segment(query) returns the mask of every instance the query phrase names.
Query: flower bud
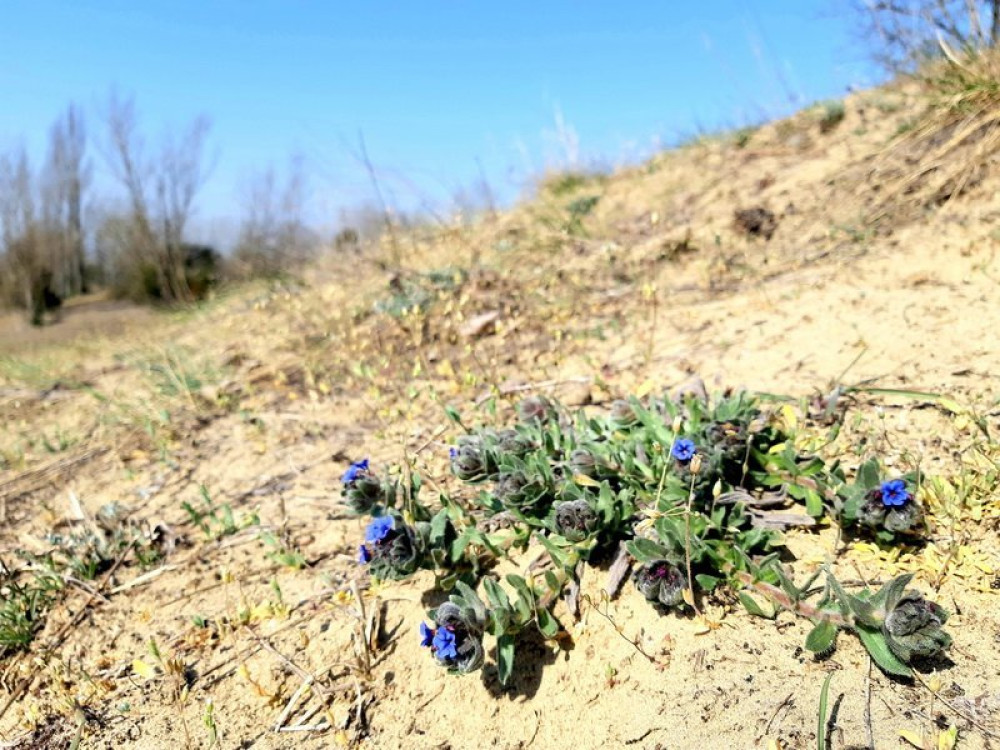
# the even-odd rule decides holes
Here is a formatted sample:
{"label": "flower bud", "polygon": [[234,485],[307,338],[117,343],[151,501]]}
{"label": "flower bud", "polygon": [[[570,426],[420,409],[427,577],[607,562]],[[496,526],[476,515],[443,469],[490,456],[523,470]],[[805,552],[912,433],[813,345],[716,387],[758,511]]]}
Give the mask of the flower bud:
{"label": "flower bud", "polygon": [[545,396],[533,396],[524,399],[519,403],[517,408],[519,419],[525,423],[538,422],[545,423],[555,415],[555,409],[551,402]]}
{"label": "flower bud", "polygon": [[518,457],[522,457],[529,452],[535,447],[533,442],[525,436],[512,429],[507,429],[499,432],[495,435],[495,439],[496,448],[500,453],[512,455]]}
{"label": "flower bud", "polygon": [[555,525],[559,533],[567,539],[574,542],[581,541],[587,537],[598,525],[598,517],[596,512],[586,500],[581,499],[559,503],[555,508]]}
{"label": "flower bud", "polygon": [[700,454],[695,454],[693,458],[691,459],[689,467],[692,474],[698,474],[701,468],[702,464],[702,458]]}
{"label": "flower bud", "polygon": [[672,607],[681,603],[683,599],[683,594],[688,585],[685,574],[675,565],[668,560],[656,560],[645,564],[635,571],[633,578],[634,584],[647,600],[668,607]]}
{"label": "flower bud", "polygon": [[423,555],[416,531],[410,526],[391,516],[383,516],[373,520],[366,532],[366,538],[359,558],[362,563],[367,562],[373,577],[380,580],[399,580],[407,577],[418,569],[423,559]]}
{"label": "flower bud", "polygon": [[494,493],[498,500],[508,509],[514,509],[524,512],[536,512],[541,509],[548,497],[544,487],[536,480],[530,480],[521,470],[513,470],[500,473],[494,489]]}
{"label": "flower bud", "polygon": [[926,657],[935,656],[950,645],[951,637],[941,629],[947,618],[947,613],[938,605],[923,598],[918,592],[910,590],[904,593],[897,604],[887,613],[882,629],[890,650],[904,662],[909,662],[914,657]]}
{"label": "flower bud", "polygon": [[382,481],[369,472],[366,471],[357,475],[350,483],[345,485],[342,491],[342,495],[352,512],[361,515],[369,513],[384,501],[385,495],[385,488]]}
{"label": "flower bud", "polygon": [[480,481],[488,477],[487,464],[484,454],[484,450],[481,444],[469,442],[456,449],[451,449],[450,458],[450,463],[452,471],[458,479],[468,482]]}
{"label": "flower bud", "polygon": [[439,664],[459,673],[470,673],[480,668],[484,662],[485,652],[482,641],[482,625],[469,619],[458,606],[451,602],[445,602],[438,608],[435,618],[436,628],[432,631],[428,630],[433,634],[430,646]]}

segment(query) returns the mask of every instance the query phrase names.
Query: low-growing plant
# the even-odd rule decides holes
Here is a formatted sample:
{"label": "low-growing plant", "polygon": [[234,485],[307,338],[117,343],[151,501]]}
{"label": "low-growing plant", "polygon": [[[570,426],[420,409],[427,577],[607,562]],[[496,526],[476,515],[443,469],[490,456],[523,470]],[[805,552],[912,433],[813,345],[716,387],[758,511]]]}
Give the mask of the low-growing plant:
{"label": "low-growing plant", "polygon": [[181,504],[192,524],[199,528],[208,540],[216,540],[236,533],[250,527],[259,525],[260,520],[256,511],[237,517],[229,503],[218,504],[214,502],[208,489],[203,483],[199,487],[200,506],[196,506],[186,501]]}
{"label": "low-growing plant", "polygon": [[583,224],[582,224],[584,217],[588,216],[600,200],[600,196],[596,195],[588,195],[576,199],[567,205],[567,210],[569,213],[569,218],[566,228],[568,233],[572,235],[579,235],[584,233]]}
{"label": "low-growing plant", "polygon": [[[764,596],[769,606],[765,608],[744,593],[740,599],[751,614],[773,619],[776,606],[811,620],[815,625],[806,638],[806,648],[817,654],[826,654],[834,648],[839,632],[846,630],[856,634],[877,665],[892,676],[912,677],[912,665],[917,659],[938,657],[951,643],[951,637],[942,629],[948,617],[945,610],[909,586],[914,574],[898,575],[874,592],[866,586],[856,594],[849,594],[828,569],[822,569],[802,586],[797,586],[772,556],[757,564],[750,564],[753,572],[740,575],[747,586]],[[826,583],[817,589],[812,586],[820,573],[825,573]],[[815,603],[808,600],[818,594]]]}
{"label": "low-growing plant", "polygon": [[819,128],[822,133],[827,133],[833,130],[844,120],[846,113],[845,107],[843,102],[838,100],[831,100],[819,104]]}
{"label": "low-growing plant", "polygon": [[27,648],[33,640],[36,632],[43,624],[45,615],[63,587],[62,581],[50,572],[42,570],[24,571],[13,571],[0,559],[0,659],[10,653]]}
{"label": "low-growing plant", "polygon": [[141,568],[147,568],[159,561],[158,532],[135,523],[129,517],[126,509],[113,502],[100,508],[92,521],[69,533],[49,533],[46,538],[51,548],[40,554],[18,551],[19,555],[35,568],[42,568],[57,576],[69,576],[86,581],[93,580],[112,567],[123,554],[131,553]]}
{"label": "low-growing plant", "polygon": [[102,507],[93,518],[69,533],[50,533],[46,539],[50,548],[40,553],[17,549],[14,553],[25,563],[13,570],[0,560],[0,660],[13,651],[25,649],[30,645],[49,612],[72,586],[95,580],[129,558],[141,568],[149,568],[163,557],[165,537],[161,527],[151,528],[133,521],[124,507],[113,502]]}
{"label": "low-growing plant", "polygon": [[[376,579],[399,580],[423,568],[435,571],[437,587],[454,591],[449,601],[428,613],[433,625],[421,624],[421,642],[447,670],[466,674],[485,661],[484,635],[494,635],[501,682],[510,680],[518,635],[531,626],[552,639],[561,631],[551,606],[566,594],[578,595],[581,565],[616,554],[633,567],[632,584],[657,610],[694,609],[721,586],[734,589],[751,614],[772,615],[780,606],[811,618],[818,624],[807,645],[819,652],[831,648],[839,629],[856,632],[881,667],[896,675],[908,674],[910,659],[947,647],[943,611],[907,589],[902,577],[878,592],[850,594],[828,573],[824,596],[815,605],[807,601],[814,580],[796,588],[776,561],[784,529],[830,521],[873,533],[885,545],[919,534],[921,513],[910,489],[920,482],[917,474],[887,478],[874,457],[863,464],[850,484],[841,465],[802,451],[783,411],[764,397],[733,390],[710,399],[698,392],[614,401],[605,413],[571,412],[547,397],[530,397],[519,403],[515,425],[469,428],[453,409],[447,413],[463,431],[449,451],[450,470],[463,490],[439,493],[436,510],[420,500],[421,477],[410,469],[377,475],[366,458],[351,465],[342,477],[344,502],[357,514],[372,514],[358,558]],[[506,575],[503,585],[493,572],[495,563],[534,544],[545,551],[526,576]],[[763,605],[744,591],[748,585],[766,597]],[[481,582],[486,602],[474,591]]]}

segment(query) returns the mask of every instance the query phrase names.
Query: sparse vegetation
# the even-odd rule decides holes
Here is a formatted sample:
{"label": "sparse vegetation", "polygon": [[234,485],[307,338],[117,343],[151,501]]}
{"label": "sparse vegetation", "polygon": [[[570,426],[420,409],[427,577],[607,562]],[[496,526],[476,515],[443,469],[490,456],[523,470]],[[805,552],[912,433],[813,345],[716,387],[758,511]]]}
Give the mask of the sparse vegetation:
{"label": "sparse vegetation", "polygon": [[[978,189],[955,192],[947,212],[924,200],[924,181],[885,203],[891,209],[922,201],[919,223],[892,209],[873,222],[868,210],[900,178],[884,148],[901,121],[934,117],[912,86],[890,92],[899,107],[865,120],[865,134],[820,135],[814,108],[743,137],[732,133],[601,178],[579,175],[523,204],[476,220],[393,226],[394,238],[377,236],[382,214],[342,235],[342,250],[183,310],[149,313],[115,332],[54,326],[32,331],[32,345],[0,338],[0,557],[0,739],[13,745],[226,746],[252,741],[275,747],[444,745],[623,746],[698,744],[773,747],[888,746],[902,738],[929,747],[979,747],[1000,733],[995,649],[986,648],[997,628],[1000,449],[988,334],[997,326],[994,238],[988,225],[995,177],[987,159]],[[955,136],[987,110],[985,88],[951,113]],[[710,398],[693,371],[745,386]],[[865,111],[851,96],[842,103],[853,119]]]}

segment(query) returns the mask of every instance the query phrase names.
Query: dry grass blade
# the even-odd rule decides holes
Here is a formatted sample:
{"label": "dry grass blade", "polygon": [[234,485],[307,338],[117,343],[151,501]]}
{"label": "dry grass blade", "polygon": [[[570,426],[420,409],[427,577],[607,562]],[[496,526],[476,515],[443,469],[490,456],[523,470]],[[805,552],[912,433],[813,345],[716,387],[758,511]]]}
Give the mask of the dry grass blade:
{"label": "dry grass blade", "polygon": [[969,56],[962,60],[952,50],[945,59],[928,66],[919,74],[928,104],[915,125],[898,136],[876,161],[872,174],[879,174],[879,195],[868,217],[869,221],[877,221],[891,216],[904,217],[916,215],[928,207],[951,201],[980,179],[1000,148],[1000,55],[993,51],[986,51]]}

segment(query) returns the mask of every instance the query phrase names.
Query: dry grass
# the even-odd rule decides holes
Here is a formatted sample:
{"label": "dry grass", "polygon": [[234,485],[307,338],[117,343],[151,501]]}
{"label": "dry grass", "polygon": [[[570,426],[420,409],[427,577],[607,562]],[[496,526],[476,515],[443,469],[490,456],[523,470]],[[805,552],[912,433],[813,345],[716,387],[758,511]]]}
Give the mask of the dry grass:
{"label": "dry grass", "polygon": [[880,196],[871,210],[870,220],[877,221],[891,214],[897,217],[923,214],[927,209],[953,200],[982,181],[995,165],[1000,144],[1000,53],[991,50],[960,57],[944,46],[945,58],[920,70],[915,76],[924,103],[923,112],[890,145],[875,164]]}
{"label": "dry grass", "polygon": [[[500,746],[676,745],[679,737],[711,747],[724,735],[733,746],[809,746],[823,670],[840,667],[832,690],[844,693],[836,731],[845,744],[863,741],[866,691],[880,746],[915,726],[936,737],[938,713],[962,728],[963,747],[983,747],[982,734],[919,689],[868,676],[862,654],[846,646],[826,663],[793,654],[804,634],[789,622],[768,635],[730,608],[718,607],[724,626],[706,635],[694,622],[651,616],[627,595],[577,625],[571,645],[532,644],[510,700],[486,679],[444,680],[415,645],[423,581],[373,589],[354,562],[361,525],[339,507],[337,478],[351,459],[404,463],[423,472],[430,488],[447,487],[448,404],[475,420],[490,394],[504,411],[527,392],[554,392],[574,406],[703,376],[711,387],[737,385],[804,396],[826,388],[859,356],[850,377],[947,393],[969,407],[947,414],[922,401],[858,396],[840,436],[823,449],[853,467],[860,445],[902,468],[918,465],[940,478],[924,489],[932,517],[931,544],[894,554],[862,544],[851,546],[838,563],[870,579],[907,569],[957,607],[955,666],[942,675],[942,697],[995,728],[995,656],[981,648],[996,630],[997,515],[996,352],[983,343],[998,324],[989,229],[952,220],[955,210],[977,215],[998,209],[991,192],[980,190],[914,224],[883,215],[894,236],[870,231],[854,170],[876,158],[922,100],[915,91],[865,93],[847,100],[841,124],[824,131],[811,111],[741,137],[705,140],[601,180],[550,180],[538,199],[470,226],[447,226],[399,236],[397,248],[323,258],[298,282],[246,288],[194,311],[159,317],[91,341],[76,339],[73,314],[35,339],[5,340],[0,382],[1,451],[15,457],[0,476],[8,521],[0,532],[0,556],[22,547],[43,548],[52,529],[77,528],[113,500],[173,544],[159,567],[144,571],[131,554],[88,590],[70,586],[52,609],[32,648],[3,663],[0,733],[17,747],[52,747],[79,732],[85,747],[332,746],[479,746],[487,734]],[[832,556],[836,534],[829,529],[788,540],[806,570]],[[777,226],[770,240],[739,233],[733,213],[757,205],[775,213]],[[954,128],[947,142],[987,116],[986,99],[969,96],[970,115],[933,114]],[[38,435],[75,435],[67,451],[52,455]],[[589,194],[600,198],[585,212],[568,204]],[[633,641],[658,657],[655,664],[637,660]],[[581,739],[578,723],[583,705],[592,724]],[[954,153],[980,153],[968,135]],[[917,198],[898,188],[895,206]],[[987,159],[983,185],[997,184]],[[404,267],[387,267],[397,250]]]}

